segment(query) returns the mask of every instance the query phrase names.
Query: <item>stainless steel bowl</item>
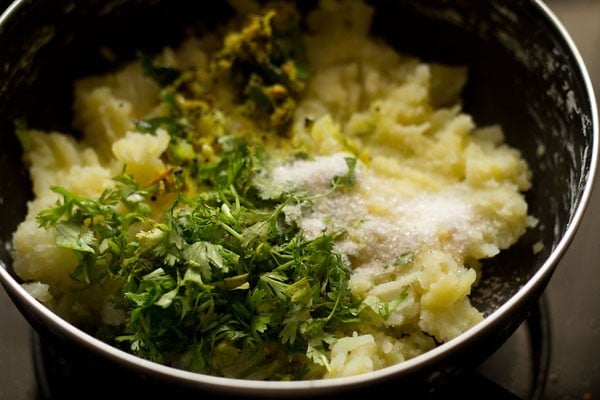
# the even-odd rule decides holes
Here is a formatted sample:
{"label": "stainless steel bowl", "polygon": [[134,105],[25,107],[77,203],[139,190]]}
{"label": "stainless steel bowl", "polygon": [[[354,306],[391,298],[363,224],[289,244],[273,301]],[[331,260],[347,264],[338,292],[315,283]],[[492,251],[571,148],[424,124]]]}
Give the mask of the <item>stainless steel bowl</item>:
{"label": "stainless steel bowl", "polygon": [[[471,73],[464,95],[465,110],[473,115],[478,124],[501,123],[507,134],[507,142],[520,149],[534,171],[533,187],[527,195],[531,213],[541,220],[539,226],[525,235],[519,243],[484,265],[482,279],[472,295],[472,302],[487,315],[485,320],[459,337],[407,362],[356,377],[311,381],[275,382],[230,379],[192,373],[143,360],[107,345],[58,317],[28,294],[13,273],[10,246],[12,233],[25,214],[27,200],[31,198],[30,183],[21,161],[19,144],[13,134],[13,118],[24,117],[34,126],[63,130],[70,127],[71,94],[64,90],[77,77],[108,70],[131,57],[140,49],[150,52],[177,41],[189,24],[208,29],[229,15],[225,2],[212,2],[210,8],[203,2],[135,0],[73,2],[42,0],[16,0],[0,18],[0,123],[1,128],[0,169],[0,280],[8,294],[39,335],[60,348],[73,348],[129,378],[123,381],[135,383],[135,393],[151,392],[158,386],[168,385],[173,394],[212,394],[259,397],[331,396],[360,390],[367,395],[371,386],[389,381],[408,392],[414,387],[428,387],[480,362],[491,354],[521,325],[544,290],[584,216],[597,168],[598,146],[598,117],[595,97],[586,68],[568,33],[542,1],[462,0],[390,0],[370,1],[376,8],[373,30],[399,49],[427,60],[468,65]],[[98,48],[109,44],[116,57],[109,59],[99,56]],[[536,254],[530,249],[540,240],[545,247]],[[98,387],[99,392],[110,394],[114,388]]]}

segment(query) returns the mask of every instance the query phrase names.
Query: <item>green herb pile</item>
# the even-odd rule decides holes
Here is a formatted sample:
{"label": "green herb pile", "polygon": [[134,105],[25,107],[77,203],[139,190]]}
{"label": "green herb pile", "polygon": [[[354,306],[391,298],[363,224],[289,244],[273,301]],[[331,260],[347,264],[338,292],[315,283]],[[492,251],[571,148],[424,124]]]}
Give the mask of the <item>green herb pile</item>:
{"label": "green herb pile", "polygon": [[[95,326],[96,336],[143,358],[203,373],[244,378],[281,380],[320,377],[328,366],[327,351],[334,337],[349,335],[360,311],[360,303],[348,289],[349,268],[333,249],[334,232],[308,241],[296,225],[285,220],[284,210],[287,205],[309,210],[314,199],[300,192],[283,193],[274,198],[261,198],[255,179],[265,172],[270,160],[263,148],[244,135],[228,133],[217,123],[208,134],[197,129],[199,119],[218,114],[202,90],[195,90],[193,74],[158,65],[150,57],[142,57],[143,70],[162,87],[161,100],[169,111],[163,116],[137,122],[138,130],[153,135],[159,127],[168,131],[173,139],[164,157],[170,170],[144,187],[125,172],[115,178],[115,186],[94,199],[79,197],[59,186],[52,189],[62,197],[55,207],[38,213],[38,225],[56,232],[56,245],[76,252],[79,262],[72,275],[83,289],[97,285],[115,285],[112,306],[124,315],[121,326]],[[279,135],[289,122],[306,75],[296,19],[277,24],[274,10],[256,18],[230,41],[218,55],[215,66],[240,88],[240,104],[259,116],[266,133]],[[348,159],[348,175],[334,178],[326,195],[352,187],[355,160]],[[174,199],[160,219],[152,213],[156,200],[170,197]],[[199,146],[208,142],[215,152],[209,157],[200,153]]]}

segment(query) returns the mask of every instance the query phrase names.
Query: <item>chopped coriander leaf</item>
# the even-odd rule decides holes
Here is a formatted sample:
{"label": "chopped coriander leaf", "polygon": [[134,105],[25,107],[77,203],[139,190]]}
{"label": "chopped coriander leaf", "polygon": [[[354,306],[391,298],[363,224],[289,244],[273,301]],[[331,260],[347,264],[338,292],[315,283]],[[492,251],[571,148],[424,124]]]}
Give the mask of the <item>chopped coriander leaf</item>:
{"label": "chopped coriander leaf", "polygon": [[141,55],[141,62],[143,70],[146,75],[152,79],[161,87],[165,87],[172,83],[181,75],[181,71],[175,68],[167,66],[157,66],[152,58],[146,54]]}
{"label": "chopped coriander leaf", "polygon": [[[292,192],[276,200],[259,198],[252,184],[259,152],[240,139],[224,139],[222,152],[215,162],[200,166],[197,181],[204,187],[195,201],[179,196],[163,220],[157,221],[150,218],[145,201],[155,192],[154,188],[141,189],[129,176],[123,174],[115,178],[116,187],[105,191],[98,199],[81,198],[61,188],[53,188],[64,197],[55,207],[41,212],[38,216],[40,226],[56,229],[57,245],[74,251],[81,257],[76,273],[86,285],[102,284],[108,278],[121,282],[121,288],[114,294],[113,303],[127,316],[116,337],[117,343],[135,354],[155,361],[169,363],[173,354],[191,353],[188,368],[207,373],[220,373],[240,362],[236,355],[244,356],[251,365],[267,369],[271,375],[301,378],[298,371],[311,372],[288,361],[292,357],[308,357],[316,363],[313,369],[327,367],[322,355],[329,335],[347,329],[356,321],[359,303],[347,286],[350,270],[333,248],[334,234],[325,234],[308,241],[296,225],[285,222],[283,207],[291,201],[301,203],[310,200]],[[256,368],[239,373],[256,374]]]}
{"label": "chopped coriander leaf", "polygon": [[167,132],[173,136],[180,136],[181,128],[173,118],[169,117],[156,117],[146,120],[141,120],[136,123],[136,128],[141,132],[145,133],[149,133],[155,135],[158,128],[164,128]]}

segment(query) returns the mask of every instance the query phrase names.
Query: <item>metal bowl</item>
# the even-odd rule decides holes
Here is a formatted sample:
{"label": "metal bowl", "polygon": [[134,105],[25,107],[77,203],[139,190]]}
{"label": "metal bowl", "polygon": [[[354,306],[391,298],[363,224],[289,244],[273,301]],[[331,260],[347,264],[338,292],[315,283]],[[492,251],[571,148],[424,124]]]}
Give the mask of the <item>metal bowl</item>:
{"label": "metal bowl", "polygon": [[[404,388],[427,387],[471,367],[491,355],[527,318],[552,276],[584,216],[597,167],[599,133],[596,101],[586,68],[567,31],[541,0],[501,1],[390,0],[370,1],[375,7],[373,30],[401,51],[419,56],[422,60],[467,65],[470,71],[464,95],[464,108],[478,124],[501,123],[508,143],[521,151],[533,170],[533,187],[527,194],[530,211],[541,222],[514,246],[484,264],[482,279],[471,295],[472,303],[485,313],[485,320],[459,337],[409,361],[364,375],[326,380],[279,382],[229,379],[192,373],[146,361],[107,345],[58,317],[28,294],[13,273],[10,246],[13,231],[26,213],[26,202],[31,198],[30,181],[21,161],[19,144],[13,134],[13,119],[23,116],[34,126],[65,131],[70,128],[71,82],[78,77],[110,70],[140,50],[151,52],[178,41],[188,25],[210,29],[231,13],[225,2],[212,2],[210,8],[200,2],[147,0],[91,1],[83,3],[43,0],[16,0],[0,18],[0,63],[2,70],[0,77],[0,174],[0,280],[13,301],[41,337],[57,345],[80,350],[90,358],[124,373],[148,392],[166,384],[173,393],[266,397],[331,396],[369,388],[386,381]],[[109,44],[115,55],[109,59],[100,56],[98,49]],[[534,253],[531,247],[538,242],[545,244],[540,252]]]}

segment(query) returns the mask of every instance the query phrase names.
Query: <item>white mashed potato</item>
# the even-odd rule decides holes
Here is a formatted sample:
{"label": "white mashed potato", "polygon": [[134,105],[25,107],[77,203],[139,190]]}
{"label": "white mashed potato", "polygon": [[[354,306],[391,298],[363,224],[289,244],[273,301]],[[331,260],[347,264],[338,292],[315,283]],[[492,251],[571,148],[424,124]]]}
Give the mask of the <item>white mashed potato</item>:
{"label": "white mashed potato", "polygon": [[[506,145],[501,126],[477,127],[471,116],[464,113],[458,99],[467,74],[464,68],[422,63],[419,59],[397,53],[394,49],[368,35],[372,10],[361,2],[322,1],[322,9],[313,13],[308,20],[310,31],[305,37],[311,74],[294,115],[289,134],[289,147],[311,153],[315,158],[282,164],[271,172],[272,190],[294,187],[319,194],[332,178],[347,172],[346,156],[358,158],[354,190],[332,194],[315,203],[310,214],[287,206],[286,219],[297,223],[308,238],[343,227],[348,232],[335,243],[335,249],[351,267],[350,289],[374,309],[352,336],[337,339],[330,348],[328,378],[372,371],[410,359],[461,334],[484,318],[470,303],[469,295],[478,278],[479,260],[492,257],[516,242],[535,221],[529,214],[523,194],[530,186],[531,174],[519,151]],[[52,232],[39,228],[34,220],[39,211],[53,205],[60,197],[48,188],[57,184],[81,196],[96,197],[115,183],[110,179],[124,168],[140,183],[149,182],[169,168],[161,157],[171,138],[165,129],[152,136],[136,131],[136,121],[159,113],[157,86],[143,74],[138,63],[133,63],[111,74],[82,80],[75,85],[75,125],[85,136],[79,142],[62,133],[30,130],[26,133],[24,158],[30,169],[35,197],[28,205],[30,213],[14,234],[14,269],[34,296],[69,319],[78,320],[100,313],[108,324],[117,323],[123,317],[103,300],[110,287],[100,287],[84,293],[69,291],[74,286],[70,274],[78,261],[72,251],[57,246]],[[165,49],[161,56],[179,68],[195,65],[201,71],[207,64],[213,40],[193,38],[175,49]],[[392,304],[385,319],[375,312],[382,303]],[[232,96],[223,89],[223,110],[229,110]]]}

